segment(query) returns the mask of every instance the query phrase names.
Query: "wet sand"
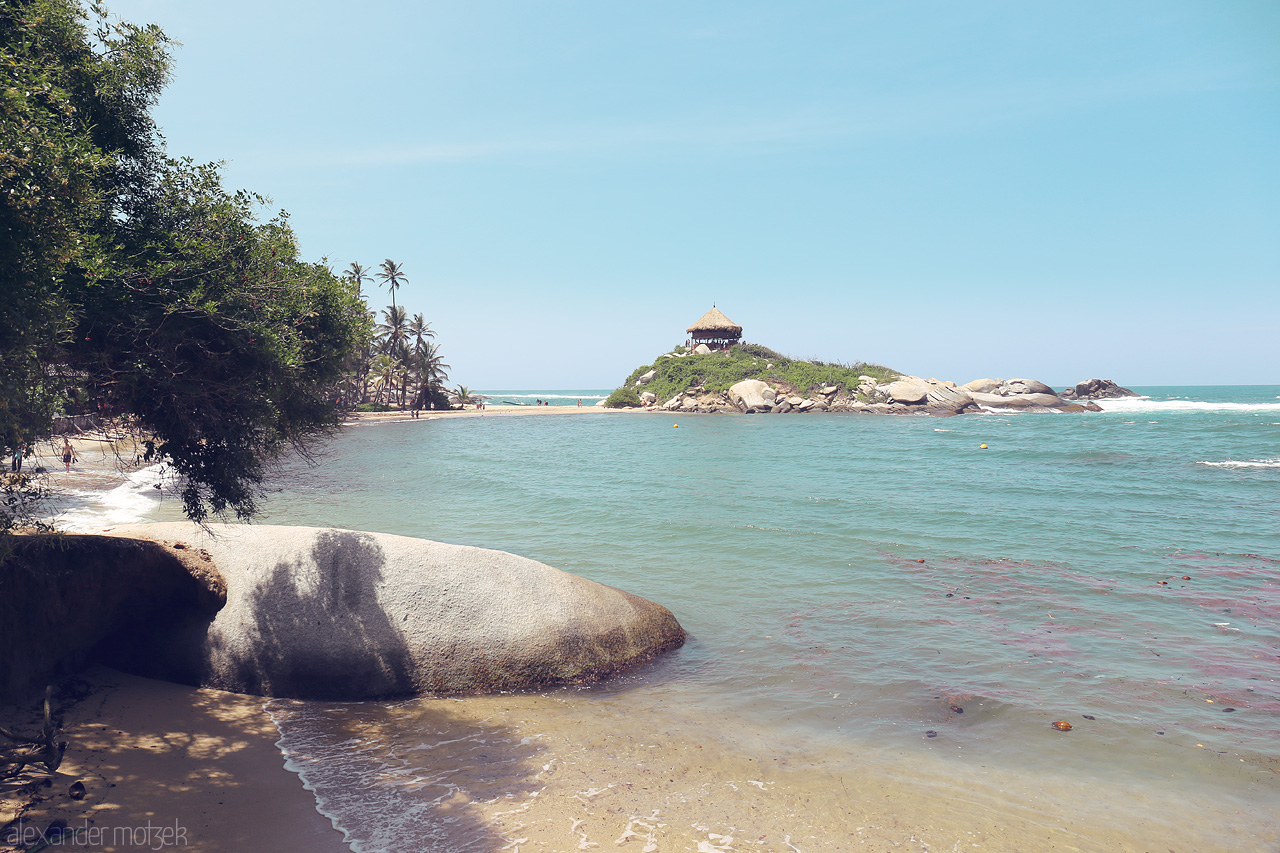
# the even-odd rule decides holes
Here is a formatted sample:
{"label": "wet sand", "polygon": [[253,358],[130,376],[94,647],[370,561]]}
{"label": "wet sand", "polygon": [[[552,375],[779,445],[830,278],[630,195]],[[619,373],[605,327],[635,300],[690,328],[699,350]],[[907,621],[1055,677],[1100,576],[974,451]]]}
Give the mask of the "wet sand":
{"label": "wet sand", "polygon": [[[311,704],[260,698],[187,687],[96,669],[81,678],[83,698],[65,713],[66,758],[54,778],[0,838],[0,852],[22,849],[8,843],[61,819],[104,852],[138,849],[341,851],[350,849],[301,780],[367,849],[455,851],[559,851],[620,848],[641,853],[950,850],[1023,851],[1269,850],[1277,838],[1257,835],[1259,817],[1207,802],[1188,815],[1186,802],[1166,802],[1157,792],[1080,779],[1075,784],[975,767],[958,776],[955,767],[915,753],[896,763],[886,754],[815,753],[811,744],[786,743],[739,720],[706,720],[686,713],[677,700],[662,712],[634,707],[636,696],[588,691],[375,703]],[[0,708],[0,722],[32,729],[31,704],[24,715]],[[0,825],[13,818],[20,800],[0,798]],[[282,726],[289,770],[278,746],[274,716]],[[78,802],[67,794],[74,782],[83,782],[87,794]],[[150,846],[139,842],[151,826]]]}
{"label": "wet sand", "polygon": [[282,743],[327,810],[343,817],[348,828],[371,849],[465,851],[559,851],[620,848],[642,852],[693,851],[700,853],[941,850],[1024,851],[1271,851],[1280,837],[1265,828],[1266,816],[1207,798],[1189,814],[1187,802],[1111,781],[956,764],[919,752],[897,755],[871,746],[859,754],[815,748],[813,743],[784,742],[740,719],[710,720],[691,715],[677,701],[658,709],[633,696],[569,693],[416,700],[399,703],[326,705],[274,702],[271,707],[285,734]]}
{"label": "wet sand", "polygon": [[[0,827],[18,817],[18,822],[0,831],[0,851],[28,849],[53,820],[62,819],[78,836],[51,847],[111,851],[172,848],[205,851],[281,850],[339,853],[348,850],[340,833],[316,810],[314,798],[286,768],[275,744],[278,734],[260,698],[169,684],[97,668],[70,683],[86,696],[66,710],[62,738],[69,742],[64,759],[48,786],[37,789],[34,803],[7,784],[0,788]],[[25,732],[35,729],[24,708],[0,707],[0,718]],[[76,800],[68,792],[77,781],[85,787],[84,799]]]}

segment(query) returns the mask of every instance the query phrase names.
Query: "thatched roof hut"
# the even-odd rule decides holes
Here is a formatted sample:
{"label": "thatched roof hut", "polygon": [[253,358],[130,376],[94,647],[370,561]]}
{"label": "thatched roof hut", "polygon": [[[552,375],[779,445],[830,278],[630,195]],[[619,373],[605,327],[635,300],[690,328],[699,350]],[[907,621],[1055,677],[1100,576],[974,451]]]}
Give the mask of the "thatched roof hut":
{"label": "thatched roof hut", "polygon": [[713,304],[712,308],[686,330],[691,335],[689,345],[695,347],[699,344],[705,344],[711,349],[726,349],[740,340],[743,327],[734,323],[721,312]]}

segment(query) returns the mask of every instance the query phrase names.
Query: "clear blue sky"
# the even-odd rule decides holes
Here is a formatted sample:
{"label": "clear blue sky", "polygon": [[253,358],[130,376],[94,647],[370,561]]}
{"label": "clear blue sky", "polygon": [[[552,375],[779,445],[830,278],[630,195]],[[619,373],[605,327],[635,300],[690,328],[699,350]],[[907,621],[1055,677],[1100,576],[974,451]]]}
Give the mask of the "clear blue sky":
{"label": "clear blue sky", "polygon": [[755,341],[797,357],[879,362],[909,373],[965,381],[982,376],[1032,376],[1059,386],[1099,375],[1127,384],[1280,383],[1280,2],[772,2],[407,2],[115,0],[111,9],[129,21],[157,23],[179,42],[174,78],[156,112],[173,154],[228,162],[227,184],[264,193],[290,212],[306,258],[375,266],[387,257],[402,262],[410,280],[397,299],[433,322],[455,381],[479,388],[611,387],[675,343],[713,301]]}

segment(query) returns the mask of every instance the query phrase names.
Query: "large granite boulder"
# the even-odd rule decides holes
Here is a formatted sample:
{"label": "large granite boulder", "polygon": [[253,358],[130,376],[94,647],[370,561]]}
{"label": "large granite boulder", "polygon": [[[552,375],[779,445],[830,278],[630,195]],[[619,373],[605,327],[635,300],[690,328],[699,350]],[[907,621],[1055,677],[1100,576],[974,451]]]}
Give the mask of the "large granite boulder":
{"label": "large granite boulder", "polygon": [[769,411],[773,406],[777,397],[774,390],[763,381],[754,379],[747,379],[739,382],[730,387],[728,394],[729,400],[744,412],[757,411]]}
{"label": "large granite boulder", "polygon": [[968,392],[989,393],[995,393],[1002,383],[1000,379],[983,378],[972,381],[960,386],[960,390]]}
{"label": "large granite boulder", "polygon": [[1072,388],[1066,389],[1061,395],[1064,399],[1078,400],[1115,399],[1140,396],[1130,389],[1119,386],[1111,380],[1094,378],[1081,382]]}
{"label": "large granite boulder", "polygon": [[636,379],[635,386],[638,387],[643,386],[653,381],[656,376],[656,370],[651,369]]}
{"label": "large granite boulder", "polygon": [[1008,380],[1003,384],[999,393],[1015,395],[1030,394],[1048,394],[1056,396],[1055,392],[1046,384],[1034,379],[1018,378],[1013,378]]}
{"label": "large granite boulder", "polygon": [[927,397],[930,385],[924,380],[917,377],[906,377],[887,384],[886,393],[892,402],[908,404],[916,404],[924,402]]}
{"label": "large granite boulder", "polygon": [[1065,402],[1055,394],[1030,393],[1020,394],[986,394],[975,392],[968,392],[971,399],[982,407],[991,408],[1028,409],[1052,409],[1064,406]]}
{"label": "large granite boulder", "polygon": [[685,633],[669,610],[642,598],[509,553],[392,535],[307,527],[211,525],[207,531],[188,523],[157,523],[116,528],[112,534],[204,551],[226,583],[226,605],[214,615],[200,614],[157,635],[149,652],[121,666],[139,674],[242,693],[309,699],[354,700],[432,693],[463,693],[521,689],[602,678],[684,643]]}

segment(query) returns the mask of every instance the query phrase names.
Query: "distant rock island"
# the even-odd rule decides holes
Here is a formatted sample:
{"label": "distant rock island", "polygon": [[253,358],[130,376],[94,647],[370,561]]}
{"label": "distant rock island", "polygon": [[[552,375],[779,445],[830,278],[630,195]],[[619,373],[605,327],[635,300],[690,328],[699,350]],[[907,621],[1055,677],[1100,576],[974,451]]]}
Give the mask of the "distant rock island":
{"label": "distant rock island", "polygon": [[1047,384],[1031,379],[980,379],[961,385],[949,381],[905,375],[881,365],[862,362],[851,364],[791,359],[765,346],[741,342],[743,329],[714,306],[686,329],[686,343],[636,369],[602,404],[608,407],[688,412],[795,413],[822,411],[894,414],[924,413],[941,416],[996,410],[1071,412],[1101,411],[1095,400],[1138,395],[1105,379],[1090,379],[1057,394]]}
{"label": "distant rock island", "polygon": [[735,344],[718,350],[701,343],[691,350],[682,346],[635,370],[605,402],[605,406],[702,413],[724,412],[757,413],[849,412],[875,414],[926,414],[942,416],[988,411],[1061,412],[1101,411],[1095,400],[1138,396],[1108,379],[1089,379],[1059,393],[1041,381],[1025,378],[979,379],[960,385],[952,381],[906,375],[879,365],[860,363],[850,365],[790,359],[760,344]]}

